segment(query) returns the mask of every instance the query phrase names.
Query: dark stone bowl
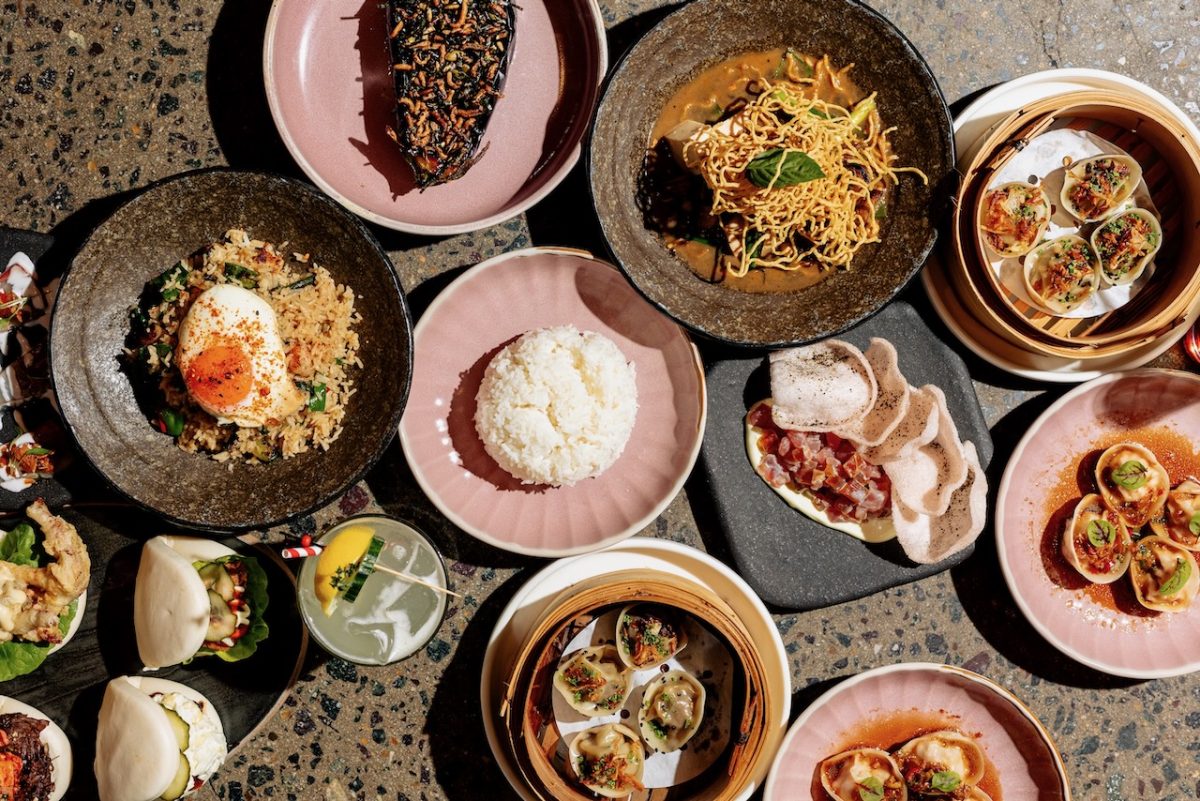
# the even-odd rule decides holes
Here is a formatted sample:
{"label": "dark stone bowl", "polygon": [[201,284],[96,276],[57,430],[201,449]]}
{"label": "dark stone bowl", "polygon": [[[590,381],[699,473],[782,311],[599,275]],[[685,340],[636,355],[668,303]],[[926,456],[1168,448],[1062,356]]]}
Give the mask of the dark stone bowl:
{"label": "dark stone bowl", "polygon": [[[860,322],[887,304],[920,269],[935,243],[937,220],[945,214],[957,183],[951,118],[937,80],[909,41],[884,16],[853,0],[697,0],[665,18],[631,49],[615,71],[600,105],[591,141],[589,168],[593,201],[609,245],[628,278],[651,302],[691,329],[735,345],[775,347],[803,343],[834,335]],[[920,167],[931,180],[928,187],[907,175],[890,195],[880,243],[863,247],[848,272],[840,272],[812,287],[790,293],[751,294],[704,282],[693,274],[644,224],[635,200],[638,176],[655,119],[672,94],[703,70],[734,55],[785,46],[814,56],[828,53],[836,66],[855,64],[851,77],[866,92],[876,92],[883,124],[897,127],[890,137],[899,165]]]}
{"label": "dark stone bowl", "polygon": [[[118,491],[181,526],[218,531],[270,526],[319,507],[342,493],[374,464],[396,432],[409,387],[412,359],[412,326],[409,310],[390,260],[363,225],[325,196],[302,182],[257,173],[217,170],[190,174],[159,183],[122,207],[92,233],[73,260],[57,296],[51,331],[51,372],[63,416],[83,454]],[[343,431],[327,452],[318,450],[263,465],[225,464],[178,449],[170,438],[152,427],[119,360],[130,328],[129,315],[146,283],[187,255],[220,238],[231,227],[243,227],[255,238],[287,246],[285,253],[305,252],[355,292],[362,368],[355,380],[356,393],[348,400]]]}

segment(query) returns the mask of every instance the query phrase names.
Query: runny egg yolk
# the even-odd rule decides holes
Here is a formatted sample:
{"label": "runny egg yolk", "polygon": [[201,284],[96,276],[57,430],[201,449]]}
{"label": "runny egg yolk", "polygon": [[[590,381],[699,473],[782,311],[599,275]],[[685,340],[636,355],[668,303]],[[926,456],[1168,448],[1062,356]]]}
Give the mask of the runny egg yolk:
{"label": "runny egg yolk", "polygon": [[226,341],[216,343],[199,353],[190,362],[183,378],[191,396],[203,405],[218,409],[229,409],[234,407],[249,395],[253,387],[253,372],[250,358],[237,342]]}

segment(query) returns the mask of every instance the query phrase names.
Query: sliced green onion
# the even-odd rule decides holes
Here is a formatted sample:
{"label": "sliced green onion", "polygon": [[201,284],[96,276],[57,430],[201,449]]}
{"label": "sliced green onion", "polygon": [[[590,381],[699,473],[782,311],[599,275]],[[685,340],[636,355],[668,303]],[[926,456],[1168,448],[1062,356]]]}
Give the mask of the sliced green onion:
{"label": "sliced green onion", "polygon": [[165,432],[170,436],[176,438],[182,434],[184,429],[184,416],[172,409],[164,409],[160,411],[159,417],[164,426]]}

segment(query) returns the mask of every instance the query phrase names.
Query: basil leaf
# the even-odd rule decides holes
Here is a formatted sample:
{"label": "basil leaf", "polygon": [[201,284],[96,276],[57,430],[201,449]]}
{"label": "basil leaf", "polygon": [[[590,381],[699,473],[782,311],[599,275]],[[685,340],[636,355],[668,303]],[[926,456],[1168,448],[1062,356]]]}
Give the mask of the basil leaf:
{"label": "basil leaf", "polygon": [[1087,527],[1086,532],[1089,542],[1094,546],[1098,548],[1110,544],[1115,541],[1117,531],[1115,526],[1107,520],[1102,518],[1098,518],[1090,521]]}
{"label": "basil leaf", "polygon": [[1169,579],[1160,586],[1159,594],[1163,596],[1169,596],[1174,595],[1181,591],[1187,583],[1191,575],[1192,569],[1192,564],[1190,560],[1182,559],[1177,562],[1175,570]]}
{"label": "basil leaf", "polygon": [[1190,519],[1188,523],[1188,530],[1194,535],[1200,535],[1200,512],[1196,512]]}
{"label": "basil leaf", "polygon": [[791,149],[781,149],[776,148],[764,152],[750,161],[746,169],[746,176],[749,181],[760,188],[770,188],[796,185],[825,177],[825,174],[818,163],[802,151]]}
{"label": "basil leaf", "polygon": [[1148,477],[1148,466],[1136,460],[1127,460],[1111,472],[1112,480],[1119,486],[1126,489],[1136,489],[1146,484]]}
{"label": "basil leaf", "polygon": [[877,778],[873,776],[869,776],[858,782],[859,786],[857,790],[860,801],[883,801],[884,795],[884,788],[882,782]]}
{"label": "basil leaf", "polygon": [[931,785],[933,789],[947,793],[953,792],[961,784],[962,779],[955,771],[946,770],[937,772],[931,777]]}

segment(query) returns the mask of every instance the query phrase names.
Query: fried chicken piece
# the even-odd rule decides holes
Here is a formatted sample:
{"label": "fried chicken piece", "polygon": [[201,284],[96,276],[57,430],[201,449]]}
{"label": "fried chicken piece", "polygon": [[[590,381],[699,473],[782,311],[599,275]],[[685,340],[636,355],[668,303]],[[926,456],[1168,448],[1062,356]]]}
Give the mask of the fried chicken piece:
{"label": "fried chicken piece", "polygon": [[42,500],[38,499],[26,509],[27,516],[35,522],[43,532],[42,548],[52,561],[41,567],[24,566],[0,561],[0,641],[16,639],[32,642],[57,643],[63,638],[59,628],[59,618],[66,607],[86,590],[90,575],[90,560],[85,546],[73,525],[51,513]]}

